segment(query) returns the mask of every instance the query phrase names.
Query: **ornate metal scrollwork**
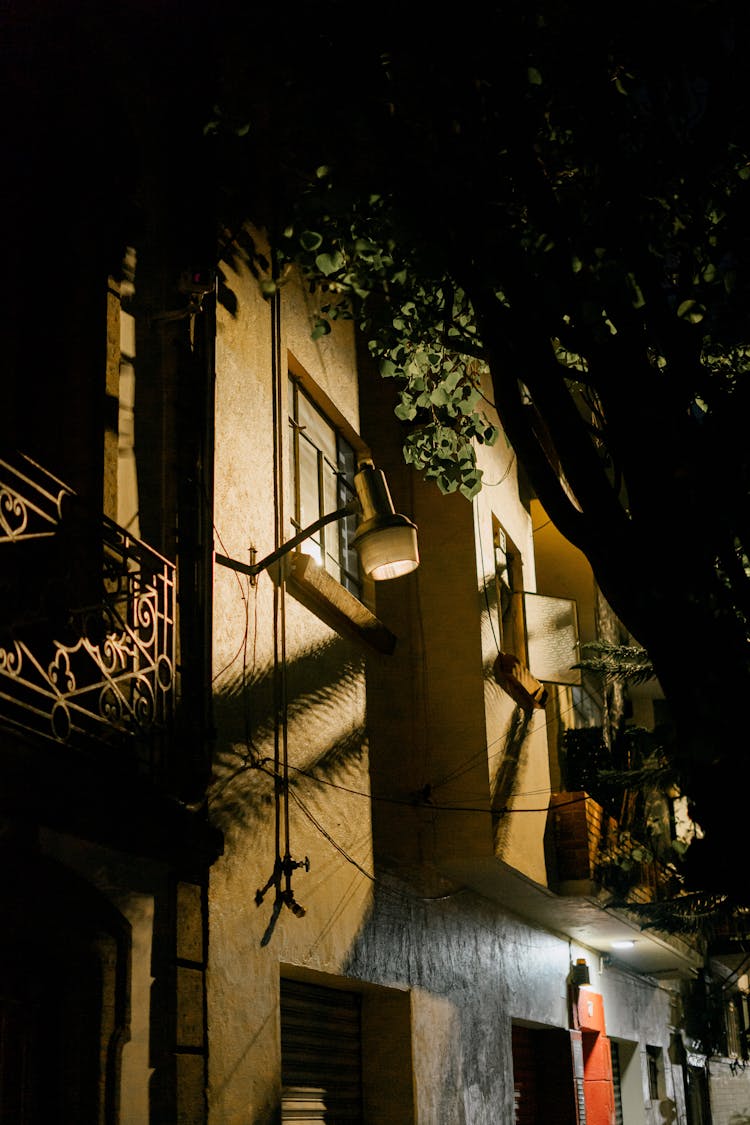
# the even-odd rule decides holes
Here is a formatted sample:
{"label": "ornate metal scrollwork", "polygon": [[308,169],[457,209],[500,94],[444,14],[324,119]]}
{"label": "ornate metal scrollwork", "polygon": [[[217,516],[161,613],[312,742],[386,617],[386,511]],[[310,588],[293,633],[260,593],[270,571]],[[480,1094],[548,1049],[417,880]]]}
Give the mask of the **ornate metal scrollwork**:
{"label": "ornate metal scrollwork", "polygon": [[[175,565],[109,520],[104,519],[100,540],[103,573],[101,604],[69,613],[65,638],[50,636],[42,641],[44,630],[35,629],[32,636],[0,635],[0,720],[55,741],[75,745],[93,742],[122,746],[146,743],[150,735],[167,729],[173,713],[175,678]],[[0,544],[24,536],[53,534],[60,528],[63,498],[71,492],[62,484],[55,495],[49,487],[41,490],[30,473],[17,472],[0,460]]]}
{"label": "ornate metal scrollwork", "polygon": [[32,538],[49,537],[55,534],[62,518],[63,504],[72,493],[68,487],[29,458],[20,457],[17,466],[0,459],[0,543]]}

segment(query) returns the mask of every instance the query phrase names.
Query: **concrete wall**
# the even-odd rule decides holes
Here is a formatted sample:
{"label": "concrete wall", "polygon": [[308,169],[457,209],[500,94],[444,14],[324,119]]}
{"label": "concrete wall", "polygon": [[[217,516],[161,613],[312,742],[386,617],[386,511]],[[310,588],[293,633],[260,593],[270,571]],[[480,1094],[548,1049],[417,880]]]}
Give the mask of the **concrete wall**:
{"label": "concrete wall", "polygon": [[710,1088],[710,1101],[712,1125],[748,1125],[750,1121],[750,1073],[736,1063],[733,1068],[731,1060],[715,1058],[709,1062]]}

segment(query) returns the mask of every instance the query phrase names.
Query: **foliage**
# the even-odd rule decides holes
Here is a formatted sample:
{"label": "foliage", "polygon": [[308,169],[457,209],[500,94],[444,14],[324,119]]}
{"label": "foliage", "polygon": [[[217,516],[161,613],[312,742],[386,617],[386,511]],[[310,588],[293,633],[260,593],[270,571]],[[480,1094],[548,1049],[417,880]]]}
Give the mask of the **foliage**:
{"label": "foliage", "polygon": [[747,743],[737,704],[750,692],[750,524],[747,519],[750,455],[745,431],[750,402],[750,223],[750,98],[744,54],[750,12],[728,0],[667,0],[656,22],[647,6],[612,7],[551,0],[467,6],[457,20],[403,20],[401,9],[385,1],[361,36],[342,0],[331,0],[325,21],[304,4],[279,30],[275,8],[253,9],[247,36],[285,46],[248,66],[238,25],[222,69],[234,152],[252,153],[244,178],[228,174],[245,218],[267,225],[283,261],[294,259],[321,293],[317,333],[336,315],[352,315],[364,330],[406,430],[405,455],[444,489],[473,494],[479,483],[470,446],[495,436],[479,409],[480,379],[488,367],[497,414],[536,495],[560,531],[585,554],[612,609],[649,653],[681,734],[667,748],[688,790],[700,797],[704,861],[694,870],[696,885],[742,878],[722,857],[741,846],[742,788],[721,781]]}
{"label": "foliage", "polygon": [[409,244],[399,239],[388,200],[374,193],[364,202],[341,200],[327,168],[319,168],[316,178],[296,203],[297,220],[285,228],[277,250],[282,263],[295,262],[319,297],[319,314],[313,329],[313,338],[329,333],[331,320],[354,317],[384,378],[392,379],[399,390],[395,416],[409,426],[403,447],[405,460],[436,482],[443,494],[458,490],[470,500],[480,489],[482,473],[476,462],[475,443],[493,444],[499,433],[480,409],[482,376],[487,372],[473,308],[465,292],[444,272],[433,276],[420,270]]}
{"label": "foliage", "polygon": [[673,897],[660,902],[637,903],[627,902],[627,909],[642,918],[642,929],[657,929],[663,932],[709,936],[723,918],[730,917],[734,908],[727,895],[684,891]]}
{"label": "foliage", "polygon": [[616,682],[636,685],[655,679],[655,674],[652,663],[646,651],[641,646],[627,645],[616,645],[600,642],[591,642],[581,647],[586,656],[574,666],[599,675],[607,682]]}

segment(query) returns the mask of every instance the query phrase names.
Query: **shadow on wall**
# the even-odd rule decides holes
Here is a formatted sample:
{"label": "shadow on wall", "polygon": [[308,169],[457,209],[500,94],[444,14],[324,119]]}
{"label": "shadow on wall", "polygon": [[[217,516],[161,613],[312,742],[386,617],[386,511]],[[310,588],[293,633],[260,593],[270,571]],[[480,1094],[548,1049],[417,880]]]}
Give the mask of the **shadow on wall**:
{"label": "shadow on wall", "polygon": [[[286,692],[290,755],[294,761],[289,786],[303,792],[333,784],[347,767],[362,760],[366,747],[366,734],[360,711],[359,698],[363,659],[349,643],[337,637],[305,650],[287,661]],[[234,827],[248,826],[270,813],[274,791],[274,733],[277,709],[274,697],[274,671],[271,662],[227,675],[214,697],[214,720],[219,736],[213,771],[214,782],[209,797],[210,818],[225,832]]]}
{"label": "shadow on wall", "polygon": [[509,823],[504,817],[509,802],[514,792],[516,780],[522,763],[522,753],[531,720],[531,712],[516,705],[512,714],[507,733],[505,737],[503,758],[495,776],[491,792],[491,806],[493,814],[493,825],[496,848],[501,847],[507,835]]}
{"label": "shadow on wall", "polygon": [[381,864],[376,869],[374,903],[343,971],[349,977],[413,990],[413,1036],[415,1043],[428,1042],[427,1052],[419,1051],[423,1067],[419,1074],[426,1101],[419,1106],[426,1119],[458,1125],[488,1125],[513,1119],[513,1081],[508,1021],[531,978],[536,982],[538,1001],[537,1019],[553,1024],[559,1021],[558,999],[567,969],[567,951],[551,936],[531,943],[522,923],[471,891],[438,879],[423,869]]}
{"label": "shadow on wall", "polygon": [[[494,774],[491,786],[491,806],[493,814],[493,829],[496,848],[501,848],[507,835],[508,821],[503,818],[506,807],[513,794],[522,762],[522,755],[532,716],[532,712],[513,702],[496,680],[494,671],[496,655],[494,650],[484,663],[483,672],[488,703],[503,700],[513,708],[505,730],[495,746],[488,746],[488,756],[491,763],[496,756],[500,757],[500,763]],[[500,609],[495,581],[484,582],[479,592],[482,632],[485,637],[490,630],[495,650],[499,655],[502,651],[499,636],[498,616]]]}

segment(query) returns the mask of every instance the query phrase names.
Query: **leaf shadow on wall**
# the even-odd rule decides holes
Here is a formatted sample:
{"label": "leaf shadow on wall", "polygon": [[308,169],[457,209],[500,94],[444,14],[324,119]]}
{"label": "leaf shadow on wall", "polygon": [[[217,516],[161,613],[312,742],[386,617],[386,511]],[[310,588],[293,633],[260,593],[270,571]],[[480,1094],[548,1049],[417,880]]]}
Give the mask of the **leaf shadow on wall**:
{"label": "leaf shadow on wall", "polygon": [[[314,826],[322,845],[335,843],[326,830],[326,823],[337,824],[337,817],[325,815],[341,788],[367,795],[360,771],[366,751],[362,683],[362,658],[350,644],[337,637],[306,648],[287,661],[285,691],[281,694],[271,661],[225,678],[214,699],[214,717],[220,737],[215,757],[214,782],[209,798],[210,819],[223,831],[230,851],[239,833],[252,834],[266,854],[273,840],[277,853],[255,893],[256,906],[271,903],[271,914],[259,943],[268,945],[284,904],[300,915],[304,912],[291,891],[291,873],[299,863],[293,860],[294,842],[300,815]],[[321,819],[309,807],[322,801],[327,802]],[[288,768],[284,770],[283,753],[285,731],[288,750]],[[286,836],[292,813],[291,834]],[[278,705],[284,696],[287,707]]]}
{"label": "leaf shadow on wall", "polygon": [[[291,785],[302,790],[334,784],[341,771],[362,760],[366,746],[364,721],[358,721],[358,688],[362,672],[362,660],[351,644],[337,637],[299,652],[287,662],[286,677],[287,723]],[[274,743],[277,709],[274,697],[274,668],[270,661],[245,672],[240,671],[224,679],[214,697],[214,720],[219,735],[213,770],[214,783],[208,800],[212,819],[224,830],[252,823],[265,814],[273,791]]]}

